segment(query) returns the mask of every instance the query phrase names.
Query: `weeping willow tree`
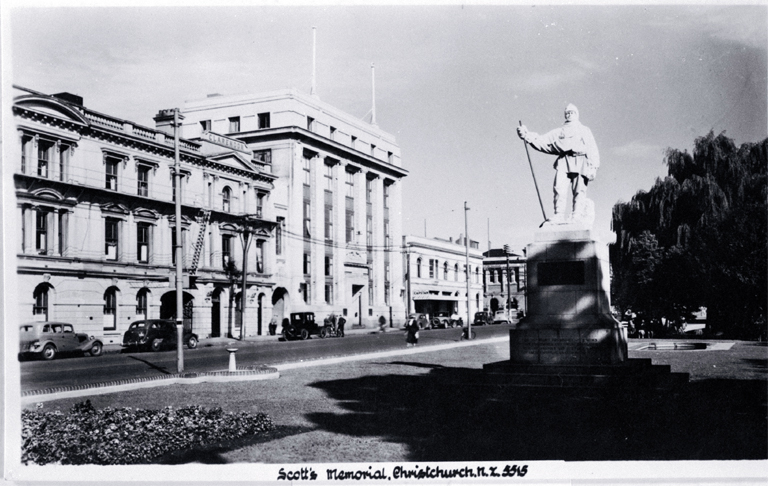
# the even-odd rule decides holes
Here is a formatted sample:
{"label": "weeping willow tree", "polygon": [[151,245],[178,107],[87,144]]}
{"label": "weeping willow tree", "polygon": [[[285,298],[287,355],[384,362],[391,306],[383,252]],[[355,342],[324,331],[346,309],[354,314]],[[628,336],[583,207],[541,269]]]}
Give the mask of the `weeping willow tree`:
{"label": "weeping willow tree", "polygon": [[618,239],[611,249],[611,261],[613,272],[612,300],[619,310],[631,309],[650,318],[659,317],[675,318],[703,306],[708,308],[707,331],[735,338],[753,339],[765,333],[768,290],[766,223],[768,219],[766,169],[768,162],[768,139],[758,143],[748,143],[738,147],[722,133],[716,137],[711,131],[707,136],[696,138],[693,153],[668,148],[664,161],[668,168],[668,177],[657,180],[649,191],[640,191],[628,202],[618,202],[613,209],[613,227]]}

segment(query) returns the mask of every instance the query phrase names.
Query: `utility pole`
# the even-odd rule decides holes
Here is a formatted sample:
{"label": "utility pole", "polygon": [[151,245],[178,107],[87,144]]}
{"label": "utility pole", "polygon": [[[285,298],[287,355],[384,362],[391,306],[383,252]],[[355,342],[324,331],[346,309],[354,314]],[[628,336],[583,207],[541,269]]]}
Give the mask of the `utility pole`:
{"label": "utility pole", "polygon": [[240,340],[244,341],[246,334],[245,330],[246,326],[246,309],[247,273],[247,269],[249,248],[252,240],[251,236],[252,232],[249,223],[249,219],[250,215],[245,215],[243,221],[243,231],[241,235],[242,240],[243,252],[242,277],[241,294],[241,305]]}
{"label": "utility pole", "polygon": [[469,208],[466,201],[464,202],[465,228],[465,246],[466,268],[467,305],[467,339],[471,339],[471,327],[472,323],[471,319],[470,298],[470,277],[469,254],[469,239],[468,235],[467,212]]}
{"label": "utility pole", "polygon": [[509,245],[505,244],[503,248],[504,248],[506,258],[507,292],[507,313],[509,313],[511,304],[511,281],[510,277],[509,254]]}
{"label": "utility pole", "polygon": [[184,118],[180,116],[178,107],[173,109],[174,119],[173,125],[174,129],[174,150],[175,162],[174,166],[175,196],[175,225],[176,244],[174,249],[176,262],[176,316],[177,338],[177,372],[181,374],[184,370],[183,341],[183,294],[182,229],[181,206],[181,174],[179,144],[179,133],[180,119]]}

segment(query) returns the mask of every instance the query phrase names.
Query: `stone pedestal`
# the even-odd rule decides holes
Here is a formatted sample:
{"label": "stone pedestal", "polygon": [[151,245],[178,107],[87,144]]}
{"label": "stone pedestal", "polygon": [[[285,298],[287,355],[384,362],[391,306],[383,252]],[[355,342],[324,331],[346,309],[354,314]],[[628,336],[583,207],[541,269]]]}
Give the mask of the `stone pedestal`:
{"label": "stone pedestal", "polygon": [[544,227],[535,233],[534,243],[527,246],[527,315],[510,334],[510,362],[515,363],[542,364],[619,364],[627,359],[626,332],[610,313],[610,289],[608,245],[593,238],[591,230],[566,225]]}

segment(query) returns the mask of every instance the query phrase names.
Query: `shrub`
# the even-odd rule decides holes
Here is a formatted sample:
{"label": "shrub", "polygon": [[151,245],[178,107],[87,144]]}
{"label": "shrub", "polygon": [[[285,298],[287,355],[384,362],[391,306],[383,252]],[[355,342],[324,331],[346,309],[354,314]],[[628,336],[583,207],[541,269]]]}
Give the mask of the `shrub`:
{"label": "shrub", "polygon": [[59,411],[45,412],[41,403],[36,410],[22,410],[22,463],[48,464],[52,463],[69,465],[90,464],[109,465],[146,463],[166,453],[267,432],[274,428],[272,420],[262,412],[257,414],[224,412],[221,408],[207,409],[197,406],[189,406],[176,409],[169,407],[158,410],[107,407],[97,411],[88,400],[74,405],[67,415]]}

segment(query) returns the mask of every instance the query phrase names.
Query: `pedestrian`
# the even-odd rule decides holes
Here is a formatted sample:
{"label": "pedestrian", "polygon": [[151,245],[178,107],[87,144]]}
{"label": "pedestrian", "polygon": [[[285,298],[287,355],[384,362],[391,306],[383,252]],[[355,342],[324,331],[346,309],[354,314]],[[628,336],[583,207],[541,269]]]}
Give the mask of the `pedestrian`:
{"label": "pedestrian", "polygon": [[[530,131],[523,125],[517,128],[518,136],[537,151],[558,156],[554,165],[556,172],[553,188],[554,196],[554,215],[549,224],[583,223],[591,226],[594,216],[594,203],[586,197],[587,184],[594,179],[600,163],[598,150],[591,130],[579,122],[579,110],[571,103],[565,109],[565,124],[542,135]],[[566,209],[566,202],[569,186],[573,198],[571,211]]]}
{"label": "pedestrian", "polygon": [[382,315],[381,315],[378,321],[379,323],[379,332],[385,332],[386,325],[387,321],[385,317]]}
{"label": "pedestrian", "polygon": [[346,321],[346,319],[342,316],[341,315],[338,319],[337,324],[338,330],[338,334],[340,337],[344,337],[344,328]]}
{"label": "pedestrian", "polygon": [[419,335],[419,327],[415,319],[411,318],[406,326],[406,333],[407,331],[406,339],[407,347],[417,346]]}
{"label": "pedestrian", "polygon": [[273,316],[270,321],[269,326],[269,335],[275,336],[274,335],[276,334],[277,324],[277,317]]}

